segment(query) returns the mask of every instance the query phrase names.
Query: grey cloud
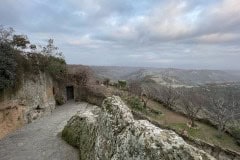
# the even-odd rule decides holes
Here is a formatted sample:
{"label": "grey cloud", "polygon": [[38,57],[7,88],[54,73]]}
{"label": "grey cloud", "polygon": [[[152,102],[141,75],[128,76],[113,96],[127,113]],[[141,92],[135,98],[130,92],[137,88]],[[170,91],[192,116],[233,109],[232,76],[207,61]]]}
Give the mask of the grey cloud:
{"label": "grey cloud", "polygon": [[[28,34],[31,40],[35,43],[42,43],[48,38],[54,38],[59,46],[65,54],[68,63],[78,63],[102,65],[115,65],[169,67],[201,68],[202,67],[220,68],[231,67],[227,66],[227,62],[235,63],[240,57],[240,49],[239,45],[240,39],[240,16],[239,12],[240,8],[240,2],[237,0],[213,0],[209,1],[195,0],[145,0],[141,1],[137,0],[80,0],[59,1],[47,0],[35,0],[31,1],[23,0],[0,1],[0,23],[8,26],[12,26],[19,32]],[[235,69],[240,66],[236,62]]]}

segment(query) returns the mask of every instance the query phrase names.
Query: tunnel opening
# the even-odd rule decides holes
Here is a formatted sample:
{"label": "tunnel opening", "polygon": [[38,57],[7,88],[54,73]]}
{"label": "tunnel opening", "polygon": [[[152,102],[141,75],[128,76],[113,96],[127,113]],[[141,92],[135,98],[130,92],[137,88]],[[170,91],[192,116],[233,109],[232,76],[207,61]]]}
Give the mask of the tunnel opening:
{"label": "tunnel opening", "polygon": [[74,87],[72,86],[67,86],[66,89],[67,96],[67,100],[71,100],[74,99]]}

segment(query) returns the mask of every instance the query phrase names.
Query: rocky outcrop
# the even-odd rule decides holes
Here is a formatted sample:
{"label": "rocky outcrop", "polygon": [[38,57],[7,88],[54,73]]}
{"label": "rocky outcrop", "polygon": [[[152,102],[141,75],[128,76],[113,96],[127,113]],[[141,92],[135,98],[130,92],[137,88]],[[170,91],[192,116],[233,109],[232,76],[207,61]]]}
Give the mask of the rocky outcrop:
{"label": "rocky outcrop", "polygon": [[32,76],[26,77],[22,80],[22,84],[19,88],[15,93],[6,93],[4,94],[0,103],[0,139],[7,134],[27,123],[29,123],[42,116],[50,113],[55,107],[55,101],[53,91],[53,81],[51,77],[44,73],[40,73],[40,74]]}
{"label": "rocky outcrop", "polygon": [[180,137],[176,133],[172,131],[161,129],[155,126],[148,121],[144,120],[135,120],[130,110],[122,101],[119,97],[112,96],[104,100],[102,107],[97,107],[87,110],[86,112],[78,113],[69,120],[62,133],[63,138],[70,144],[79,148],[81,160],[96,160],[100,159],[109,160],[119,160],[123,159],[136,160],[160,160],[158,159],[167,160],[213,160],[214,158],[202,151],[188,144]]}

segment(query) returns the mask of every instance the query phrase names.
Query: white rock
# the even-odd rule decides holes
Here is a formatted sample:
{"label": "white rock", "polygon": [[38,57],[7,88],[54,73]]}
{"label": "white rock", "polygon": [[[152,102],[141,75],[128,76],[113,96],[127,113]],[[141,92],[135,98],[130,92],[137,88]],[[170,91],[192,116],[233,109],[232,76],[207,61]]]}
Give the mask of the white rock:
{"label": "white rock", "polygon": [[155,126],[149,122],[144,120],[134,120],[133,116],[130,110],[119,97],[114,96],[108,98],[104,101],[101,109],[97,108],[91,111],[93,113],[79,113],[73,117],[71,119],[63,131],[63,138],[73,145],[78,147],[80,151],[80,159],[97,160],[149,160],[215,160],[210,155],[188,144],[180,137],[172,131],[161,129]]}

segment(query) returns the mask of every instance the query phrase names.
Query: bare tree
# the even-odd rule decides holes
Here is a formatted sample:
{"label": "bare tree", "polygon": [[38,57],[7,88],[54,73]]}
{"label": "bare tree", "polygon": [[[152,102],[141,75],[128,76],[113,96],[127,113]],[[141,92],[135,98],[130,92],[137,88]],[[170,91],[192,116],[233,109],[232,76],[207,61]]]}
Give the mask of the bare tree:
{"label": "bare tree", "polygon": [[216,91],[213,92],[215,93],[211,96],[209,96],[210,98],[211,111],[210,111],[209,115],[212,120],[217,124],[219,135],[220,137],[226,130],[227,126],[230,122],[235,120],[239,115],[240,117],[240,100],[238,96],[238,94],[234,94],[233,92],[225,92],[221,94]]}
{"label": "bare tree", "polygon": [[142,87],[142,94],[141,99],[142,97],[142,102],[144,103],[144,107],[146,108],[148,103],[150,99],[154,99],[158,93],[154,85],[152,84],[143,84]]}
{"label": "bare tree", "polygon": [[198,114],[201,109],[203,108],[204,104],[203,97],[199,94],[198,93],[193,91],[193,89],[188,89],[186,90],[181,92],[181,98],[182,106],[184,110],[185,114],[186,114],[190,121],[190,125],[191,127],[195,127],[196,126],[195,122]]}
{"label": "bare tree", "polygon": [[74,78],[77,85],[82,86],[86,86],[90,80],[90,77],[91,75],[89,70],[85,68],[84,68],[80,70],[79,70],[74,74]]}
{"label": "bare tree", "polygon": [[175,106],[176,105],[176,101],[179,99],[179,95],[177,91],[178,90],[175,90],[172,86],[172,84],[167,85],[169,86],[163,86],[158,89],[160,94],[160,97],[157,99],[160,99],[166,106],[171,107]]}
{"label": "bare tree", "polygon": [[44,56],[49,57],[53,56],[61,59],[64,59],[64,57],[62,53],[63,52],[60,52],[58,47],[55,45],[54,40],[55,39],[48,39],[47,44],[46,46],[40,47],[42,48],[41,52]]}
{"label": "bare tree", "polygon": [[12,41],[12,36],[14,32],[13,28],[9,27],[11,28],[5,28],[4,26],[0,25],[0,43],[11,43]]}
{"label": "bare tree", "polygon": [[139,97],[140,99],[142,94],[142,89],[141,82],[138,80],[133,80],[129,82],[129,84],[128,88],[130,93],[134,95]]}
{"label": "bare tree", "polygon": [[96,84],[96,80],[94,76],[93,70],[91,70],[91,68],[87,66],[81,65],[68,65],[68,79],[73,82],[78,86],[84,86]]}

